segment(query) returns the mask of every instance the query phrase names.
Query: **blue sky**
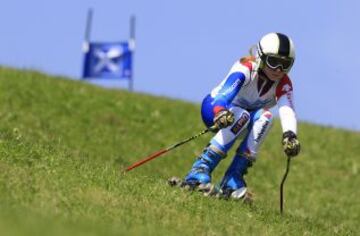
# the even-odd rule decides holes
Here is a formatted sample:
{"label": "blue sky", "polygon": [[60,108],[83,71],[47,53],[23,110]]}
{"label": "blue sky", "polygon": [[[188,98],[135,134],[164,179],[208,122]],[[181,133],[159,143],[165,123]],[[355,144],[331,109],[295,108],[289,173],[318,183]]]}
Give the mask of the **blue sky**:
{"label": "blue sky", "polygon": [[[316,1],[304,0],[300,1],[278,0],[244,1],[236,0],[222,1],[188,0],[176,1],[154,0],[150,1],[142,0],[121,1],[109,0],[88,1],[82,0],[73,1],[67,0],[57,1],[35,0],[3,0],[0,9],[0,64],[19,68],[36,69],[51,74],[68,76],[77,80],[81,75],[82,57],[81,47],[84,36],[86,14],[89,7],[94,8],[94,19],[91,38],[97,41],[113,41],[129,39],[129,19],[132,14],[136,15],[137,24],[136,31],[135,78],[134,85],[136,91],[186,100],[199,103],[206,94],[224,78],[233,62],[243,55],[247,54],[249,47],[260,39],[262,35],[271,32],[281,32],[291,36],[296,46],[297,58],[293,69],[290,74],[295,87],[295,103],[299,120],[350,129],[360,130],[359,92],[360,80],[357,71],[360,66],[359,28],[360,16],[360,0],[324,0]],[[119,81],[115,86],[127,88],[127,81]]]}

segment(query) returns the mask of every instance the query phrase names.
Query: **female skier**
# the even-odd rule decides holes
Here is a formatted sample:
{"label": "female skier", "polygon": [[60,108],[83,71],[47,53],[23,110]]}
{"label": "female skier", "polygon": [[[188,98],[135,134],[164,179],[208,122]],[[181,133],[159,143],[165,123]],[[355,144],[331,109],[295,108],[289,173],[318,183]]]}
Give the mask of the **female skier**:
{"label": "female skier", "polygon": [[250,49],[252,55],[241,59],[234,64],[225,79],[206,96],[203,101],[201,111],[202,118],[207,127],[216,126],[218,130],[202,154],[198,157],[185,177],[182,186],[187,185],[193,188],[208,189],[211,182],[211,174],[220,161],[225,157],[239,135],[244,134],[244,138],[237,149],[235,155],[220,184],[220,192],[223,196],[238,199],[243,198],[247,191],[244,175],[255,160],[260,146],[267,134],[271,126],[273,116],[269,109],[274,106],[278,106],[283,134],[282,141],[284,152],[291,157],[298,155],[300,148],[300,144],[297,138],[297,123],[293,101],[293,87],[288,74],[292,67],[295,59],[295,51],[293,41],[286,35],[279,33],[269,33],[261,38],[255,48],[255,56]]}

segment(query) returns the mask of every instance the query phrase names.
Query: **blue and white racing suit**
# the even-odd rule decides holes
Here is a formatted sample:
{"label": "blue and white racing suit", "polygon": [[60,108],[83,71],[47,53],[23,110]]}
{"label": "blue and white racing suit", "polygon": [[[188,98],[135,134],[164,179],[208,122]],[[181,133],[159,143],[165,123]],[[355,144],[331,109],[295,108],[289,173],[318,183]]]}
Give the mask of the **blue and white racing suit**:
{"label": "blue and white racing suit", "polygon": [[237,61],[232,67],[225,79],[217,86],[203,99],[201,111],[202,118],[207,127],[212,126],[215,114],[225,108],[233,112],[235,120],[231,126],[219,130],[209,143],[224,154],[229,151],[238,136],[242,134],[245,136],[238,149],[237,153],[250,159],[255,160],[260,145],[266,136],[271,126],[273,114],[268,110],[277,104],[283,132],[290,131],[297,133],[297,124],[293,101],[293,89],[291,81],[287,75],[277,81],[269,80],[261,71],[257,70],[256,62],[250,61],[243,62]]}

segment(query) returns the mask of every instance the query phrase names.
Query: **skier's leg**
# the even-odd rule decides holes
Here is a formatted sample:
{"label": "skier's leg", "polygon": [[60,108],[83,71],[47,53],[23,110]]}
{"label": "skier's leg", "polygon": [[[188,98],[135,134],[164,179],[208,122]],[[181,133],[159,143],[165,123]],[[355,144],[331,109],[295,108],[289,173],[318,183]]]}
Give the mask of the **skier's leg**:
{"label": "skier's leg", "polygon": [[193,185],[206,184],[211,182],[211,174],[218,164],[226,155],[229,149],[230,149],[238,135],[244,130],[245,130],[250,120],[250,114],[245,110],[241,108],[237,107],[231,107],[230,109],[234,114],[235,120],[234,124],[226,128],[219,130],[216,134],[211,140],[209,145],[205,149],[203,153],[197,158],[187,176],[185,177],[184,182],[189,185]]}
{"label": "skier's leg", "polygon": [[261,109],[251,113],[251,120],[248,133],[246,137],[242,142],[237,150],[232,162],[225,174],[223,179],[221,183],[221,187],[225,195],[230,196],[237,199],[242,198],[245,194],[247,190],[246,183],[243,176],[247,173],[247,169],[252,166],[252,164],[256,159],[257,153],[261,144],[266,136],[271,126],[272,122],[272,114],[267,110]]}

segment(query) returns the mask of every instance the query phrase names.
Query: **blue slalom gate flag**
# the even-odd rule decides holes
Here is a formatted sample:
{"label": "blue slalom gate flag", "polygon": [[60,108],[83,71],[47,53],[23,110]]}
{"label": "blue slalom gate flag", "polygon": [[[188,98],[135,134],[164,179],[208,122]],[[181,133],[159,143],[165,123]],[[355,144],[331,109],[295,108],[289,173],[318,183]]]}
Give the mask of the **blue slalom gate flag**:
{"label": "blue slalom gate flag", "polygon": [[84,46],[85,57],[84,59],[83,78],[121,78],[132,79],[132,51],[130,45],[130,43],[126,42],[104,43],[94,42],[86,42]]}

